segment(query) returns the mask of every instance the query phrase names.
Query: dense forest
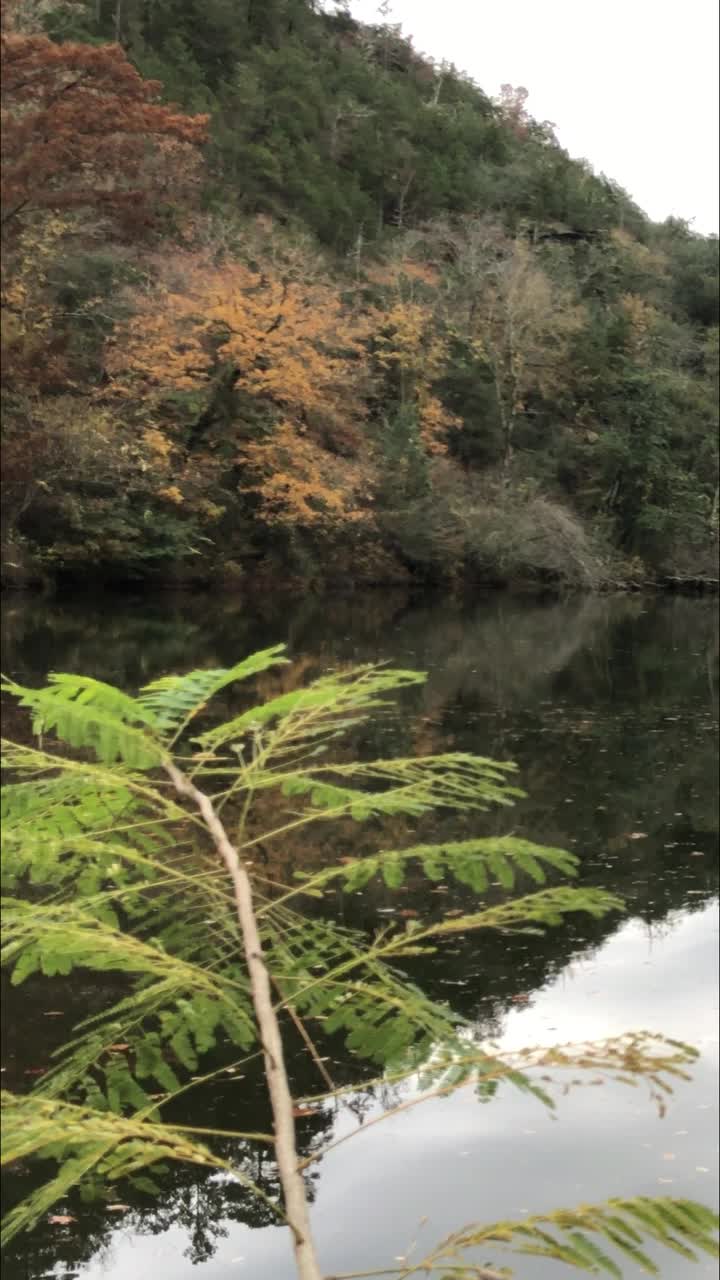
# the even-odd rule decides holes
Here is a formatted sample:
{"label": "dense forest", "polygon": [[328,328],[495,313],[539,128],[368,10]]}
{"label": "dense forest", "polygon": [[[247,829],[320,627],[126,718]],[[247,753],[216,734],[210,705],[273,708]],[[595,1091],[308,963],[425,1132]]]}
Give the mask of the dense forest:
{"label": "dense forest", "polygon": [[387,14],[373,26],[357,23],[345,6],[289,0],[5,0],[2,21],[2,539],[4,584],[83,581],[242,585],[244,581],[332,583],[558,583],[589,588],[675,577],[718,578],[718,242],[675,219],[652,223],[620,187],[559,147],[551,125],[529,117],[525,90],[506,85],[494,101],[458,69],[420,55]]}

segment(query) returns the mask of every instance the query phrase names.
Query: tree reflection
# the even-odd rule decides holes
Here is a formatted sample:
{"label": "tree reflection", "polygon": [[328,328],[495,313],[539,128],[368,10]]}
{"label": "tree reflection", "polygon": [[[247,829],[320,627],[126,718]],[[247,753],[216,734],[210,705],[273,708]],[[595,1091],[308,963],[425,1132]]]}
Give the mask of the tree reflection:
{"label": "tree reflection", "polygon": [[[14,600],[3,615],[5,666],[11,676],[38,684],[49,670],[79,670],[132,688],[169,669],[236,661],[239,652],[287,639],[305,677],[335,663],[383,658],[429,671],[428,683],[383,719],[361,728],[351,749],[368,756],[455,748],[517,761],[527,798],[515,810],[486,816],[486,833],[513,831],[542,843],[569,848],[581,857],[580,881],[623,896],[630,914],[656,930],[675,912],[699,909],[718,893],[716,764],[718,621],[712,602],[678,599],[578,599],[541,605],[504,596],[472,603],[414,603],[401,594],[376,593],[251,614],[241,604],[209,598],[150,601],[118,598],[97,608],[84,600],[61,606],[45,600]],[[114,1199],[130,1207],[121,1215],[72,1193],[63,1209],[78,1220],[65,1228],[46,1221],[11,1245],[5,1257],[5,1280],[78,1277],[84,1264],[110,1249],[117,1226],[143,1235],[182,1230],[188,1258],[197,1265],[210,1259],[233,1222],[262,1228],[276,1221],[268,1204],[225,1176],[178,1164],[164,1174],[157,1199],[129,1186],[115,1187]],[[406,964],[414,982],[473,1021],[487,1038],[499,1038],[509,1011],[582,956],[591,956],[619,926],[619,917],[597,921],[583,915],[544,936],[459,935],[447,950]],[[51,997],[42,979],[34,978],[4,1001],[4,1084],[26,1088],[72,1025],[118,996],[111,983],[53,980]],[[226,1075],[219,1057],[215,1081],[192,1090],[163,1111],[164,1120],[216,1129],[268,1129],[269,1117],[255,1064]],[[375,882],[348,898],[339,893],[308,909],[327,912],[372,935],[388,909],[439,917],[477,902],[469,890],[454,885],[436,894],[410,878],[402,896]],[[265,851],[267,875],[288,882],[296,870],[378,847],[373,824],[320,828],[311,850],[289,842]],[[252,1179],[272,1201],[278,1199],[278,1181],[270,1149],[216,1136],[208,1143]],[[436,817],[412,823],[400,818],[384,828],[384,839],[398,844],[482,834],[465,816]],[[298,1142],[304,1159],[318,1152],[336,1132],[337,1110],[329,1107],[299,1120]],[[358,1062],[338,1038],[324,1039],[319,1031],[316,1040],[337,1084],[362,1083]],[[347,1098],[356,1121],[398,1102],[398,1091],[374,1086]],[[317,1093],[323,1085],[299,1041],[291,1057],[296,1094]],[[40,1168],[15,1166],[6,1177],[6,1210],[43,1179]],[[320,1173],[315,1163],[307,1170],[311,1189]]]}

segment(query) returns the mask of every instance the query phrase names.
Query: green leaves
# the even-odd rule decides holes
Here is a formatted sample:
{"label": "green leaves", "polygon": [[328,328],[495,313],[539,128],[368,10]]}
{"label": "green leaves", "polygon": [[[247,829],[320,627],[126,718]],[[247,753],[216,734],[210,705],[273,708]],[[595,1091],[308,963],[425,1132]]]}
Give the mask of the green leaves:
{"label": "green leaves", "polygon": [[285,755],[320,740],[324,741],[364,717],[370,711],[387,705],[384,694],[420,683],[426,678],[421,673],[367,665],[319,678],[305,688],[289,692],[245,712],[226,723],[201,735],[197,740],[203,750],[213,750],[273,724],[277,734],[273,744],[275,753]]}
{"label": "green leaves", "polygon": [[[22,1229],[92,1171],[100,1180],[124,1177],[169,1158],[230,1167],[169,1128],[122,1114],[158,1108],[147,1090],[159,1086],[169,1097],[190,1085],[204,1055],[229,1042],[248,1052],[258,1040],[232,895],[209,828],[176,797],[149,772],[170,763],[172,746],[213,695],[282,661],[282,646],[273,646],[229,668],[166,677],[146,686],[137,699],[86,677],[54,676],[44,691],[4,684],[32,713],[36,732],[53,731],[74,750],[63,753],[9,743],[3,753],[14,778],[2,795],[4,884],[17,895],[4,903],[2,957],[16,986],[36,972],[50,978],[80,969],[124,974],[124,997],[80,1024],[28,1099],[6,1099],[11,1152],[24,1151],[57,1160],[59,1173],[8,1217],[8,1234]],[[436,1093],[472,1084],[479,1099],[487,1102],[503,1080],[553,1105],[535,1070],[585,1068],[628,1082],[645,1078],[660,1106],[673,1078],[684,1078],[692,1055],[686,1046],[651,1043],[650,1037],[498,1057],[477,1040],[474,1029],[445,1004],[434,1001],[392,966],[457,933],[475,929],[536,931],[560,925],[574,911],[600,916],[623,908],[617,896],[587,886],[547,885],[548,876],[575,876],[576,856],[511,836],[482,837],[392,848],[305,876],[298,888],[255,893],[264,960],[279,996],[278,1005],[329,1035],[340,1033],[349,1052],[378,1063],[388,1084],[410,1079]],[[223,800],[244,792],[238,852],[243,860],[256,846],[317,820],[417,817],[442,808],[469,813],[512,804],[521,792],[509,782],[515,766],[456,752],[409,759],[335,761],[329,753],[340,733],[387,705],[387,694],[419,684],[419,673],[366,666],[335,673],[241,713],[199,736],[192,777],[230,776]],[[449,1238],[429,1260],[435,1269],[462,1263],[466,1250],[500,1244],[597,1274],[620,1275],[616,1253],[652,1271],[643,1243],[650,1239],[688,1258],[711,1247],[708,1212],[688,1202],[638,1199],[470,1229]],[[409,872],[432,881],[451,879],[479,896],[494,889],[493,903],[436,921],[390,922],[374,936],[292,910],[292,900],[337,884],[350,893],[380,875],[389,890],[401,889]],[[254,798],[270,790],[301,808],[258,835]],[[216,755],[230,745],[240,758],[233,768]],[[522,897],[508,896],[528,880],[536,888]],[[27,881],[33,885],[33,905],[19,897]],[[90,748],[99,762],[76,757]]]}
{"label": "green leaves", "polygon": [[646,1241],[662,1246],[689,1260],[698,1261],[698,1253],[718,1257],[717,1231],[720,1224],[717,1214],[687,1199],[637,1197],[609,1200],[606,1204],[590,1205],[528,1217],[518,1222],[502,1221],[488,1226],[467,1228],[449,1237],[438,1248],[407,1272],[408,1277],[449,1266],[454,1270],[465,1263],[471,1275],[473,1263],[464,1260],[467,1251],[501,1245],[519,1254],[537,1256],[566,1264],[589,1274],[622,1277],[622,1270],[613,1252],[650,1275],[662,1275],[661,1270],[645,1251]]}
{"label": "green leaves", "polygon": [[483,928],[511,931],[532,932],[540,928],[561,925],[565,915],[583,911],[599,919],[610,911],[624,911],[623,899],[603,890],[571,888],[560,886],[487,908],[479,912],[441,921],[423,928],[417,934],[417,940]]}
{"label": "green leaves", "polygon": [[2,1164],[33,1157],[58,1161],[59,1172],[8,1214],[3,1223],[2,1242],[4,1246],[20,1232],[25,1230],[94,1168],[110,1182],[165,1160],[181,1161],[235,1172],[229,1162],[214,1155],[206,1146],[167,1126],[138,1119],[125,1119],[110,1113],[31,1095],[22,1097],[2,1092],[3,1135]]}
{"label": "green leaves", "polygon": [[[280,785],[284,796],[305,795],[316,810],[331,810],[334,817],[343,809],[360,822],[377,815],[401,815],[419,816],[434,809],[445,807],[456,810],[484,810],[494,804],[511,805],[523,792],[507,785],[506,777],[516,767],[508,763],[502,764],[462,753],[449,753],[417,759],[376,760],[368,763],[309,765],[301,772],[268,774],[257,778],[255,786]],[[332,781],[332,777],[352,781],[356,787],[343,787]],[[383,789],[370,791],[360,788],[369,783],[382,785]]]}
{"label": "green leaves", "polygon": [[159,742],[137,724],[150,726],[149,716],[130,698],[108,685],[82,677],[51,674],[49,687],[41,690],[25,688],[10,681],[3,681],[2,689],[18,698],[20,705],[32,710],[34,733],[41,734],[53,731],[72,748],[90,748],[103,764],[112,765],[119,761],[132,768],[144,770],[161,764],[166,757],[166,752]]}
{"label": "green leaves", "polygon": [[173,741],[177,739],[190,722],[216,694],[231,684],[258,674],[272,666],[284,664],[288,661],[283,655],[286,645],[279,644],[265,650],[257,652],[230,668],[193,671],[185,675],[171,675],[159,678],[143,688],[134,703],[142,714],[149,716],[156,729],[164,736],[174,730]]}
{"label": "green leaves", "polygon": [[417,863],[428,879],[435,882],[449,875],[481,895],[492,882],[509,890],[515,887],[518,871],[539,885],[545,883],[547,867],[567,876],[576,876],[578,861],[576,855],[565,851],[538,845],[518,837],[504,836],[413,846],[400,850],[385,851],[371,857],[353,860],[310,877],[299,871],[295,874],[304,882],[300,892],[314,890],[335,880],[341,881],[347,893],[365,887],[378,872],[390,888],[399,888],[404,884],[408,868]]}
{"label": "green leaves", "polygon": [[[37,971],[49,977],[79,968],[97,972],[120,972],[137,980],[133,994],[84,1024],[85,1033],[59,1053],[59,1064],[43,1078],[40,1087],[45,1093],[78,1081],[97,1063],[109,1044],[123,1037],[135,1058],[134,1076],[139,1079],[151,1075],[170,1092],[180,1087],[178,1078],[168,1066],[164,1048],[169,1046],[178,1062],[189,1072],[196,1070],[198,1055],[214,1048],[220,1034],[247,1050],[256,1038],[247,981],[238,965],[227,964],[217,971],[166,950],[158,939],[145,941],[120,929],[118,923],[66,904],[32,904],[6,899],[3,910],[4,924],[1,956],[3,964],[12,970],[12,985],[19,985]],[[217,960],[217,952],[211,944],[208,954]],[[188,949],[192,954],[194,939],[191,931]]]}

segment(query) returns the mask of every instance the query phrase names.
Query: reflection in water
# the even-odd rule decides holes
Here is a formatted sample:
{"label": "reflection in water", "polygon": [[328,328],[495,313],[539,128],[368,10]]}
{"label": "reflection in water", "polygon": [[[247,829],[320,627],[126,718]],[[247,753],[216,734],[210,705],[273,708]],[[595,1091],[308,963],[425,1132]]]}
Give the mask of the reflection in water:
{"label": "reflection in water", "polygon": [[[543,605],[502,596],[463,606],[441,600],[414,602],[392,592],[280,607],[208,597],[55,602],[12,599],[3,614],[3,669],[17,679],[37,684],[49,669],[82,671],[133,688],[166,670],[227,664],[245,652],[285,638],[306,679],[329,665],[385,658],[429,672],[426,686],[404,697],[398,711],[362,731],[354,747],[365,754],[413,753],[452,747],[517,761],[528,798],[512,811],[486,816],[485,829],[515,832],[580,854],[582,881],[621,893],[631,919],[578,920],[544,938],[464,936],[412,973],[423,986],[511,1045],[603,1036],[631,1028],[655,1029],[698,1043],[704,1053],[692,1084],[682,1086],[661,1129],[644,1096],[610,1087],[573,1092],[552,1124],[536,1104],[503,1090],[490,1108],[461,1092],[377,1125],[314,1165],[315,1212],[326,1268],[377,1267],[404,1252],[424,1212],[431,1215],[420,1242],[425,1245],[468,1219],[498,1217],[621,1193],[675,1192],[712,1200],[717,1154],[710,1136],[718,1046],[710,1027],[717,1005],[717,616],[713,603],[675,599],[579,599]],[[273,1226],[267,1208],[228,1180],[177,1167],[165,1178],[160,1201],[120,1188],[117,1197],[129,1206],[121,1221],[97,1204],[67,1203],[79,1221],[67,1229],[44,1224],[7,1254],[6,1280],[38,1280],[42,1276],[120,1280],[134,1272],[175,1280],[201,1272],[205,1280],[237,1273],[258,1280],[285,1280],[291,1273],[285,1233]],[[41,980],[30,981],[5,1004],[4,1083],[21,1088],[70,1026],[109,999],[109,984],[53,981],[51,1007],[64,1017],[48,1018],[48,990]],[[250,1070],[188,1096],[172,1120],[215,1128],[264,1128],[269,1119]],[[300,1121],[300,1143],[306,1155],[394,1101],[390,1094],[369,1090],[356,1096],[353,1111],[331,1109]],[[382,885],[336,902],[347,922],[370,930],[399,899]],[[225,1148],[272,1197],[278,1188],[269,1152],[227,1142]],[[402,902],[432,915],[469,905],[471,895],[461,887],[435,897],[412,883]],[[397,840],[477,833],[478,821],[462,818],[395,828]],[[279,873],[337,856],[338,836],[329,832],[312,849],[283,849]],[[357,1079],[358,1063],[336,1042],[327,1046],[337,1083]],[[15,1167],[8,1182],[7,1207],[33,1184],[34,1170]],[[298,1051],[294,1066],[298,1091],[317,1091],[312,1065]],[[354,826],[340,835],[357,852],[373,847],[375,832]],[[704,1272],[665,1258],[663,1275],[671,1280]],[[547,1276],[549,1271],[523,1265],[524,1276]]]}

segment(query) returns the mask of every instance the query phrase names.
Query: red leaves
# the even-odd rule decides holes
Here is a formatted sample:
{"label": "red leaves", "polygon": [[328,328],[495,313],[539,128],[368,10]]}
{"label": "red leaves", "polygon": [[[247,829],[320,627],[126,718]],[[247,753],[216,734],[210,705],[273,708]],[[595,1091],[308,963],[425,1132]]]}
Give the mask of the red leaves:
{"label": "red leaves", "polygon": [[[135,217],[151,189],[156,202],[159,187],[187,180],[188,152],[205,139],[207,116],[189,117],[157,102],[161,85],[142,79],[118,45],[92,46],[70,42],[57,45],[43,35],[4,33],[0,39],[0,69],[2,73],[3,162],[2,183],[3,226],[10,229],[21,214],[32,209],[88,206]],[[164,183],[158,181],[158,159],[166,170]],[[148,142],[156,144],[155,154],[148,156]],[[165,158],[157,144],[170,145]]]}

